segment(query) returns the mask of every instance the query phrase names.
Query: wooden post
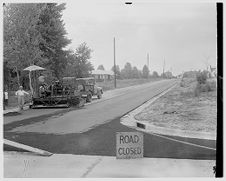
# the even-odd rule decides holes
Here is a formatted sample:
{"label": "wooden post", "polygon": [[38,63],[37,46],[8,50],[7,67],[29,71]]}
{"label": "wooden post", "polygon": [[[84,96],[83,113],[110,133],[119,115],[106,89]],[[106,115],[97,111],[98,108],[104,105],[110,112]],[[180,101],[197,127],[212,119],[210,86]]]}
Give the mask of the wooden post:
{"label": "wooden post", "polygon": [[31,82],[32,82],[31,77],[31,71],[29,71],[29,83],[31,91],[31,95],[33,96],[33,88]]}

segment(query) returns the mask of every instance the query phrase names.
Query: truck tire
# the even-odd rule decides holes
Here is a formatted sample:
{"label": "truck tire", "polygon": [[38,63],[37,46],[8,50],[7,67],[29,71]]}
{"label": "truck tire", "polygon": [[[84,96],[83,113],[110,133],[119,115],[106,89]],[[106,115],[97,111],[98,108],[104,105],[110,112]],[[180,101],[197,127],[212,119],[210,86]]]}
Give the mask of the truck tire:
{"label": "truck tire", "polygon": [[97,96],[98,99],[101,99],[102,97],[102,95],[100,91]]}
{"label": "truck tire", "polygon": [[92,95],[90,94],[88,94],[86,100],[86,102],[92,102]]}

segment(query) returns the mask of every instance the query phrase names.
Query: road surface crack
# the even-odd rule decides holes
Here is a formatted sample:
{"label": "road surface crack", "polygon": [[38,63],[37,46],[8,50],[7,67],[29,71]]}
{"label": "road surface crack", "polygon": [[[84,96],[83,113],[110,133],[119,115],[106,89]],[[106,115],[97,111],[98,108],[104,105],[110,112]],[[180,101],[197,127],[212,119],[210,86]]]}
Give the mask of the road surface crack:
{"label": "road surface crack", "polygon": [[94,168],[95,166],[99,164],[102,160],[102,157],[101,157],[98,159],[92,164],[90,165],[92,166],[88,167],[87,171],[82,175],[82,178],[86,177]]}

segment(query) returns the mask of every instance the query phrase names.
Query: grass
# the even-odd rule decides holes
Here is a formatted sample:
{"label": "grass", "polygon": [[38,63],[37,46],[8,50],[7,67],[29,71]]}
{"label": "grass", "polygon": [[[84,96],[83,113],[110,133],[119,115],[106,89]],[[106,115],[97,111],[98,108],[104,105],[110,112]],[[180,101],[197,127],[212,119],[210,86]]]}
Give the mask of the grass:
{"label": "grass", "polygon": [[216,133],[217,115],[217,96],[216,89],[213,88],[216,83],[215,80],[207,80],[207,85],[211,87],[208,91],[199,90],[199,94],[200,95],[196,96],[197,83],[196,79],[190,79],[186,78],[179,84],[173,89],[161,97],[157,101],[137,115],[135,117],[136,119],[146,121],[153,125],[163,127],[182,130]]}
{"label": "grass", "polygon": [[[163,80],[160,78],[152,78],[148,79],[131,79],[117,80],[117,88],[129,87],[130,86],[142,84],[150,82],[158,81],[159,80]],[[110,80],[112,81],[98,82],[97,81],[97,86],[98,86],[102,87],[104,91],[115,89],[114,86],[114,80]]]}

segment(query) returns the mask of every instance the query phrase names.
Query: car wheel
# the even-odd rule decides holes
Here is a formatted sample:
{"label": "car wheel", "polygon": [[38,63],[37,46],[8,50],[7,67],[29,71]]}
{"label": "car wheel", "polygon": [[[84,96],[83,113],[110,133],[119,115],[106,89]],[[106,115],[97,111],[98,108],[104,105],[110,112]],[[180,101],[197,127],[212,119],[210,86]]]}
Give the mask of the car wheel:
{"label": "car wheel", "polygon": [[97,98],[100,99],[102,98],[102,94],[100,93],[98,93]]}

